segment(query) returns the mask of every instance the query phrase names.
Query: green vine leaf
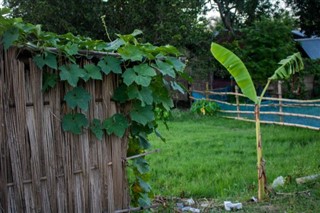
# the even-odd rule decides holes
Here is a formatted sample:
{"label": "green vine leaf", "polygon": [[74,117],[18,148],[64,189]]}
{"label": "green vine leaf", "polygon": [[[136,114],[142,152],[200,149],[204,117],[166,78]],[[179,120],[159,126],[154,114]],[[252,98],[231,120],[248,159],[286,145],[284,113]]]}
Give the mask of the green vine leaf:
{"label": "green vine leaf", "polygon": [[153,97],[152,90],[148,87],[141,87],[140,91],[137,85],[131,85],[128,89],[128,98],[132,100],[135,99],[137,99],[141,101],[141,105],[143,106],[147,105],[151,105],[153,102]]}
{"label": "green vine leaf", "polygon": [[19,31],[16,27],[12,27],[10,28],[6,31],[4,33],[2,37],[2,42],[4,46],[5,50],[9,49],[9,48],[13,43],[19,39]]}
{"label": "green vine leaf", "polygon": [[117,136],[121,138],[124,134],[126,130],[129,126],[129,124],[126,118],[121,114],[114,114],[113,116],[107,119],[103,122],[103,128],[106,129],[106,130],[109,135],[114,134]]}
{"label": "green vine leaf", "polygon": [[159,81],[163,82],[163,83],[167,84],[168,82],[161,78],[157,78],[151,88],[153,92],[153,97],[154,101],[156,104],[160,104],[168,111],[174,106],[173,103],[172,99],[167,88],[162,85]]}
{"label": "green vine leaf", "polygon": [[139,139],[140,148],[141,147],[144,149],[149,149],[151,146],[150,142],[149,142],[145,133],[140,133],[138,137]]}
{"label": "green vine leaf", "polygon": [[117,34],[117,36],[123,40],[128,43],[132,42],[136,42],[136,38],[135,37],[144,33],[140,30],[136,29],[130,34],[125,35]]}
{"label": "green vine leaf", "polygon": [[166,60],[166,62],[171,64],[177,72],[183,72],[186,66],[185,64],[181,62],[182,61],[177,58],[173,57],[167,57]]}
{"label": "green vine leaf", "polygon": [[134,82],[135,82],[139,85],[144,86],[142,87],[147,87],[150,85],[152,77],[156,75],[156,73],[154,69],[147,64],[141,64],[128,69],[124,72],[122,76],[126,85],[129,86]]}
{"label": "green vine leaf", "polygon": [[51,68],[55,69],[56,71],[57,67],[57,64],[56,55],[52,53],[46,52],[43,54],[37,54],[37,55],[33,57],[33,60],[40,69],[41,69],[46,65]]}
{"label": "green vine leaf", "polygon": [[139,206],[146,207],[146,206],[150,206],[152,203],[152,202],[149,197],[148,194],[149,193],[140,193],[140,196],[138,200]]}
{"label": "green vine leaf", "polygon": [[112,72],[116,74],[120,74],[122,73],[121,62],[118,58],[110,56],[106,56],[101,60],[99,61],[98,65],[107,76],[110,72]]}
{"label": "green vine leaf", "polygon": [[91,124],[90,127],[91,132],[98,138],[96,139],[102,140],[102,139],[104,133],[103,131],[103,127],[100,120],[98,119],[94,119]]}
{"label": "green vine leaf", "polygon": [[129,99],[127,90],[128,88],[125,84],[121,84],[120,86],[115,89],[112,99],[120,103],[124,103]]}
{"label": "green vine leaf", "polygon": [[128,68],[122,75],[124,83],[128,86],[130,86],[135,80],[138,76],[137,75],[134,71],[133,68]]}
{"label": "green vine leaf", "polygon": [[167,75],[173,78],[177,77],[176,76],[175,72],[172,65],[167,63],[160,60],[156,60],[156,66],[163,75]]}
{"label": "green vine leaf", "polygon": [[142,61],[142,60],[145,55],[143,51],[137,46],[130,44],[128,44],[124,46],[119,48],[118,51],[118,52],[124,60],[138,61]]}
{"label": "green vine leaf", "polygon": [[151,191],[151,186],[141,178],[140,177],[136,178],[138,179],[139,184],[143,191],[148,193],[149,192]]}
{"label": "green vine leaf", "polygon": [[115,51],[119,49],[119,47],[120,47],[125,44],[125,41],[121,39],[117,39],[113,41],[109,43],[108,43],[107,47],[104,49],[107,51]]}
{"label": "green vine leaf", "polygon": [[172,54],[173,55],[178,56],[182,54],[173,46],[171,45],[164,45],[166,46],[161,46],[156,48],[156,52],[159,52],[163,54],[164,55]]}
{"label": "green vine leaf", "polygon": [[137,168],[137,169],[140,174],[144,174],[148,172],[149,172],[150,168],[149,169],[149,165],[148,163],[144,158],[140,157],[140,158],[133,159],[133,166]]}
{"label": "green vine leaf", "polygon": [[98,80],[102,80],[102,76],[100,67],[93,64],[86,64],[84,67],[84,69],[86,72],[85,76],[82,78],[86,81],[88,81],[90,79]]}
{"label": "green vine leaf", "polygon": [[186,93],[185,92],[185,89],[178,83],[176,81],[172,81],[170,82],[172,89],[173,89],[180,92],[182,94]]}
{"label": "green vine leaf", "polygon": [[82,130],[83,127],[87,127],[88,123],[88,121],[85,115],[81,113],[77,113],[73,114],[69,113],[71,114],[66,114],[63,118],[62,123],[62,127],[64,131],[68,131],[73,133],[76,134],[81,134]]}
{"label": "green vine leaf", "polygon": [[86,111],[87,111],[88,107],[88,104],[91,99],[91,95],[85,89],[81,87],[75,87],[65,95],[64,99],[67,103],[68,106],[73,109],[76,107],[78,107],[83,110]]}
{"label": "green vine leaf", "polygon": [[149,105],[145,106],[144,107],[138,104],[135,104],[130,114],[132,120],[143,125],[145,125],[150,122],[154,120],[155,118],[153,110],[153,107]]}
{"label": "green vine leaf", "polygon": [[63,46],[62,50],[65,52],[66,52],[66,54],[70,56],[75,55],[77,54],[79,49],[77,44],[69,42],[67,44]]}
{"label": "green vine leaf", "polygon": [[44,72],[43,73],[43,80],[42,91],[44,91],[44,92],[48,90],[50,89],[48,88],[54,88],[57,83],[58,79],[58,75],[54,73]]}
{"label": "green vine leaf", "polygon": [[68,65],[64,65],[59,67],[59,70],[61,70],[60,75],[60,79],[62,80],[66,80],[71,86],[76,87],[79,80],[79,78],[81,78],[85,77],[86,73],[86,72],[77,65],[75,64],[70,64]]}

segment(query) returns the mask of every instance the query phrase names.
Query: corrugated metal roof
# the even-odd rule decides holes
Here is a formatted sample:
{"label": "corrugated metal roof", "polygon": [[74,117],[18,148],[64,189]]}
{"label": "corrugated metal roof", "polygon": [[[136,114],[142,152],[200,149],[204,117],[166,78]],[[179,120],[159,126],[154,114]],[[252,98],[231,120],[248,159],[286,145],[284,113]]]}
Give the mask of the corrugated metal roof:
{"label": "corrugated metal roof", "polygon": [[319,59],[320,57],[320,38],[308,38],[306,39],[296,39],[295,41],[299,42],[301,46],[309,57],[309,58],[314,59]]}
{"label": "corrugated metal roof", "polygon": [[306,38],[307,36],[302,32],[298,30],[292,30],[291,32],[294,36],[295,37],[298,39],[299,38]]}

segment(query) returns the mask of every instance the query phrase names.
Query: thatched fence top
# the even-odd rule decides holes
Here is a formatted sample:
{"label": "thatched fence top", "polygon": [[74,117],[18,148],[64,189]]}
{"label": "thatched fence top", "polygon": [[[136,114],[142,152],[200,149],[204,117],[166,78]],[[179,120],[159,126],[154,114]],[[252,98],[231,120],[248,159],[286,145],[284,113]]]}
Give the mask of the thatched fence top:
{"label": "thatched fence top", "polygon": [[[58,86],[45,93],[41,91],[42,79],[42,73],[25,51],[16,48],[12,48],[7,51],[0,50],[0,168],[0,212],[24,212],[111,212],[129,207],[129,196],[126,178],[124,161],[127,149],[127,137],[119,138],[115,136],[104,136],[100,142],[90,131],[84,130],[82,135],[76,135],[64,132],[61,127],[62,116],[69,110],[63,100],[63,96],[71,87],[61,81]],[[88,119],[103,117],[109,117],[119,111],[118,106],[111,99],[114,90],[117,85],[117,80],[115,75],[104,76],[103,81],[91,81],[84,86],[93,96],[89,109],[86,113]],[[91,62],[84,58],[79,63],[86,64]]]}

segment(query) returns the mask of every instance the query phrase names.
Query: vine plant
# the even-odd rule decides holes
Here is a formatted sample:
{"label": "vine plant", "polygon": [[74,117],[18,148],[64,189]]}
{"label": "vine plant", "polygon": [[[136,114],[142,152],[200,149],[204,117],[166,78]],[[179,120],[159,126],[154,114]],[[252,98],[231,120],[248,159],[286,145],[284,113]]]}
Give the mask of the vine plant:
{"label": "vine plant", "polygon": [[[185,64],[179,60],[180,52],[174,47],[169,45],[163,46],[154,46],[149,43],[139,43],[136,37],[143,33],[137,29],[131,34],[118,36],[116,40],[109,42],[98,40],[92,40],[86,37],[76,36],[70,33],[60,35],[50,32],[41,31],[41,26],[25,23],[19,18],[9,18],[9,9],[1,9],[0,30],[1,42],[6,50],[11,46],[30,49],[33,54],[33,60],[39,68],[50,67],[59,74],[43,71],[43,92],[53,88],[61,81],[68,83],[72,89],[64,95],[64,99],[68,107],[73,109],[62,118],[62,127],[64,131],[81,134],[84,128],[88,128],[100,141],[105,134],[109,135],[113,134],[119,137],[123,137],[129,131],[129,141],[128,156],[136,155],[145,152],[150,146],[147,135],[154,132],[163,139],[157,131],[157,123],[159,118],[173,107],[173,102],[170,95],[170,90],[177,90],[184,93],[184,90],[175,79],[179,76],[184,76]],[[117,75],[120,82],[113,95],[113,100],[120,104],[131,106],[128,113],[118,113],[102,120],[96,118],[90,121],[83,112],[87,112],[92,96],[86,89],[80,86],[80,82],[86,82],[90,80],[102,80],[104,75],[111,74]],[[147,183],[149,166],[145,158],[141,157],[132,160],[131,165],[135,178],[131,188],[133,203],[143,206],[151,204],[149,197],[152,187]],[[86,57],[91,60],[92,55],[86,54],[90,51],[104,52],[105,57],[98,57],[97,63],[80,66],[76,63],[78,56]],[[67,63],[61,64],[57,58],[64,58]]]}

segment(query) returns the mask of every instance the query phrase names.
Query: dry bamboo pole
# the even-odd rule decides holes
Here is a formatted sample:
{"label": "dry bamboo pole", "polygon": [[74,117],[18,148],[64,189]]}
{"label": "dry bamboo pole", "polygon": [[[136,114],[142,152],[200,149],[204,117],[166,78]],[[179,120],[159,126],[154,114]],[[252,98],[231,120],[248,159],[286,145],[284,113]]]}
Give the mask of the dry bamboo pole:
{"label": "dry bamboo pole", "polygon": [[239,96],[238,95],[239,89],[237,85],[235,85],[235,90],[236,96],[235,94],[236,100],[237,112],[237,116],[239,119],[240,116],[240,112],[239,114],[240,110],[239,101]]}
{"label": "dry bamboo pole", "polygon": [[[236,106],[236,104],[234,104],[223,101],[211,99],[207,100],[209,101],[213,101],[218,103],[222,103],[227,105]],[[192,100],[200,100],[202,99],[192,97],[191,95],[190,98]]]}
{"label": "dry bamboo pole", "polygon": [[[218,92],[210,91],[207,93],[214,95],[238,95],[242,97],[245,97],[243,94],[239,93],[238,94],[234,92]],[[198,93],[205,94],[205,91],[197,90],[191,90]]]}
{"label": "dry bamboo pole", "polygon": [[[309,100],[305,100],[291,99],[282,98],[283,103],[284,102],[288,102],[305,103],[320,103],[320,99]],[[238,94],[234,92],[218,92],[210,91],[207,93],[214,95],[237,95],[242,97],[246,97],[243,94],[239,93]],[[279,101],[279,98],[265,97],[263,97],[263,100],[268,100]],[[206,93],[205,91],[197,90],[191,90],[198,93],[204,94]]]}
{"label": "dry bamboo pole", "polygon": [[[278,125],[287,126],[295,127],[304,128],[312,130],[316,130],[319,131],[320,129],[320,128],[316,127],[308,126],[306,125],[294,124],[282,122],[281,124],[281,122],[277,122],[267,121],[260,120],[260,123],[267,124],[274,124]],[[255,120],[240,117],[240,118],[228,116],[223,116],[221,117],[232,119],[238,120],[251,122],[255,122]]]}
{"label": "dry bamboo pole", "polygon": [[[320,119],[320,116],[315,116],[303,114],[292,113],[288,113],[282,112],[283,113],[277,112],[264,112],[260,111],[260,114],[271,115],[288,116],[296,117],[307,118],[316,119]],[[219,110],[219,112],[227,113],[231,113],[236,114],[236,113],[245,114],[254,114],[254,112],[250,111],[238,111],[240,112],[233,110]]]}
{"label": "dry bamboo pole", "polygon": [[[282,81],[278,81],[278,90],[279,106],[279,113],[282,113],[283,112],[282,101]],[[280,115],[279,117],[279,121],[282,122],[283,122],[283,116]]]}

